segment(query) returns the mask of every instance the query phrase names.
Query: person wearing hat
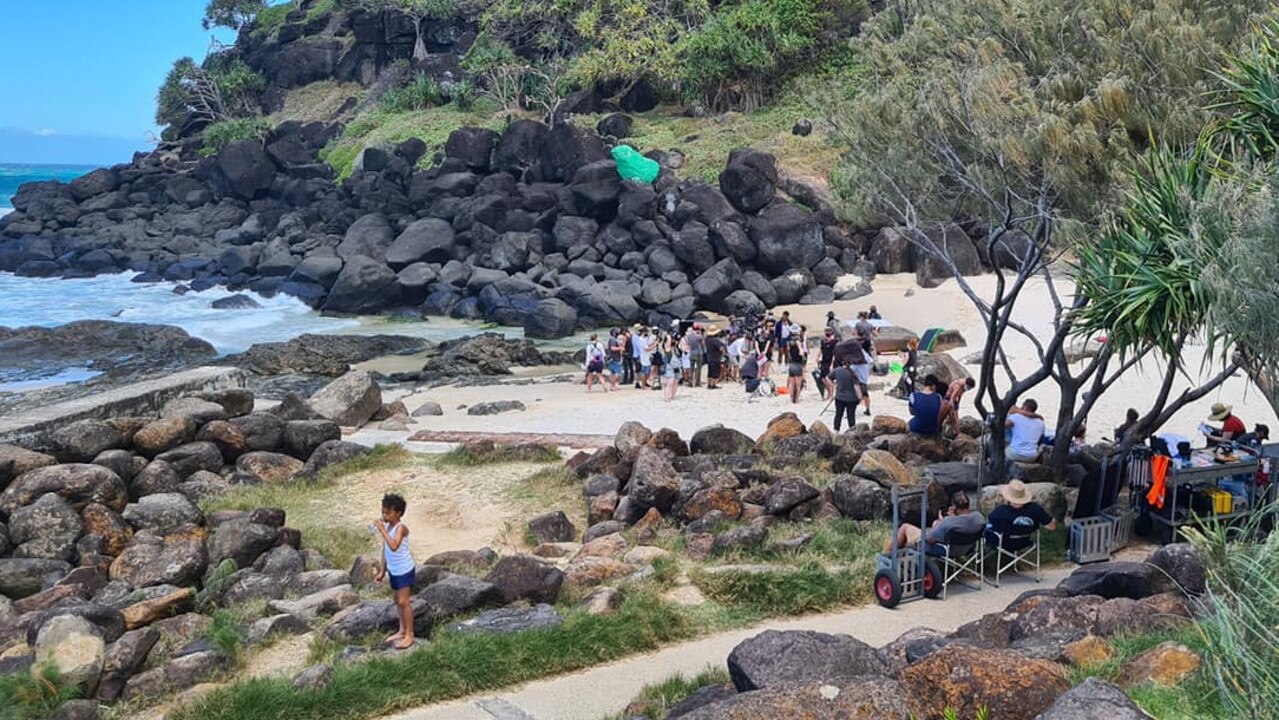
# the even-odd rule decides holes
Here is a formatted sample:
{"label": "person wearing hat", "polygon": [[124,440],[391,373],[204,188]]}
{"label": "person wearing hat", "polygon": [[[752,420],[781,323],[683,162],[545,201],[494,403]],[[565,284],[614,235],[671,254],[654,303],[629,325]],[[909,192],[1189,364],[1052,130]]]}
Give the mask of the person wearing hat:
{"label": "person wearing hat", "polygon": [[828,311],[826,315],[826,320],[825,324],[826,328],[838,334],[839,330],[839,323],[835,311]]}
{"label": "person wearing hat", "polygon": [[720,389],[719,383],[722,373],[723,363],[727,348],[721,336],[723,330],[716,325],[711,325],[706,332],[707,336],[704,342],[707,371],[707,389]]}
{"label": "person wearing hat", "polygon": [[1211,408],[1211,413],[1208,418],[1211,421],[1223,423],[1219,429],[1207,425],[1201,426],[1207,438],[1207,444],[1211,446],[1232,441],[1238,438],[1246,432],[1246,426],[1242,420],[1233,414],[1233,405],[1222,403],[1214,403]]}
{"label": "person wearing hat", "polygon": [[987,519],[986,532],[987,542],[999,546],[1002,538],[1002,548],[1009,551],[1020,551],[1031,544],[1034,531],[1042,527],[1052,531],[1057,528],[1055,518],[1039,504],[1033,501],[1031,493],[1027,485],[1022,480],[1013,480],[1007,484],[999,487],[999,493],[1008,502],[993,509]]}

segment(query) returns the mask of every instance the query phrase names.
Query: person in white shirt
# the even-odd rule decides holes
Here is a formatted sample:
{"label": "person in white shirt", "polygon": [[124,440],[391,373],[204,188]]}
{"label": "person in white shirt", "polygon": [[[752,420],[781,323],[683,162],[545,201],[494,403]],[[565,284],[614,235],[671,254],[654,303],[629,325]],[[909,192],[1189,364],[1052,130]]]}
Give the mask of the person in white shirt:
{"label": "person in white shirt", "polygon": [[745,346],[745,338],[739,334],[728,346],[727,350],[728,360],[728,380],[739,380],[739,371],[742,361],[742,357]]}
{"label": "person in white shirt", "polygon": [[594,383],[598,382],[606,393],[609,389],[603,378],[604,366],[606,353],[603,345],[598,339],[597,334],[592,334],[586,348],[585,354],[586,366],[586,389],[588,393],[592,391]]}
{"label": "person in white shirt", "polygon": [[1041,453],[1041,442],[1044,435],[1045,425],[1043,418],[1037,414],[1037,401],[1027,398],[1020,407],[1013,407],[1009,411],[1005,426],[1010,431],[1006,454],[1007,458],[1016,462],[1031,463],[1039,462]]}

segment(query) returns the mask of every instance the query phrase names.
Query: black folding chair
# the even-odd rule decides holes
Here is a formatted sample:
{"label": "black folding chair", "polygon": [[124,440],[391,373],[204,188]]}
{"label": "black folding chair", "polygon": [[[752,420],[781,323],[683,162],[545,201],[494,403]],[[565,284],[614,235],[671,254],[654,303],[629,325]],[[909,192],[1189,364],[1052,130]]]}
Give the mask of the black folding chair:
{"label": "black folding chair", "polygon": [[[984,557],[985,528],[972,532],[948,531],[944,541],[932,543],[932,547],[943,549],[943,554],[929,554],[942,564],[942,588],[941,597],[945,599],[949,585],[956,581],[968,588],[981,591],[984,580],[984,571],[982,565]],[[977,580],[974,585],[960,579],[965,573],[973,575]]]}

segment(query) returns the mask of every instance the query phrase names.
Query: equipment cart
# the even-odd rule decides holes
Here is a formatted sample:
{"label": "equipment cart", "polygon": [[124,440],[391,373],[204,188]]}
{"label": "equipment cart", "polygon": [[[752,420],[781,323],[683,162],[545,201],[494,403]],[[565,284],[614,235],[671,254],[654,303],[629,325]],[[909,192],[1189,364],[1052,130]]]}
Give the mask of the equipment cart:
{"label": "equipment cart", "polygon": [[1230,452],[1231,460],[1222,462],[1212,450],[1195,450],[1189,457],[1175,456],[1169,460],[1164,481],[1165,488],[1162,506],[1147,497],[1155,480],[1158,461],[1147,448],[1137,448],[1131,458],[1129,484],[1134,507],[1151,525],[1161,543],[1176,542],[1180,528],[1210,519],[1220,522],[1231,523],[1249,518],[1265,506],[1269,488],[1258,484],[1258,474],[1261,467],[1260,456],[1245,449],[1235,449]]}
{"label": "equipment cart", "polygon": [[943,590],[943,576],[939,567],[924,552],[922,539],[916,548],[900,548],[897,544],[898,529],[901,525],[901,510],[903,501],[918,498],[920,505],[919,527],[927,529],[928,525],[928,504],[926,491],[923,486],[905,487],[894,485],[891,492],[893,515],[893,532],[890,552],[878,554],[877,571],[873,587],[876,598],[880,605],[890,609],[901,603],[926,598],[937,598]]}

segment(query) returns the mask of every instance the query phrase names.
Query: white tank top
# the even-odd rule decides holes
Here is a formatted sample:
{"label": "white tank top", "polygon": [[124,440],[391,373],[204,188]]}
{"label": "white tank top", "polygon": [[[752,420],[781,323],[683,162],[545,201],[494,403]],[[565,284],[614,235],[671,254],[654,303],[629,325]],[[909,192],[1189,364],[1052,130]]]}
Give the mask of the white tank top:
{"label": "white tank top", "polygon": [[[397,550],[392,551],[389,544],[384,541],[384,552],[387,570],[390,575],[403,575],[416,568],[410,553],[409,548],[408,537],[404,536]],[[389,536],[394,537],[401,524],[397,524],[387,530]]]}

